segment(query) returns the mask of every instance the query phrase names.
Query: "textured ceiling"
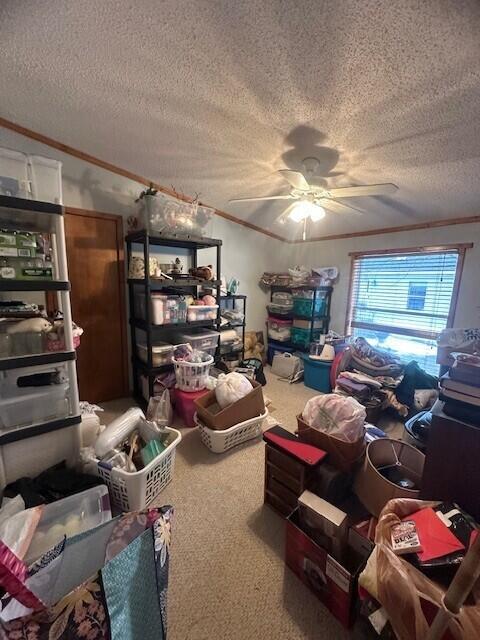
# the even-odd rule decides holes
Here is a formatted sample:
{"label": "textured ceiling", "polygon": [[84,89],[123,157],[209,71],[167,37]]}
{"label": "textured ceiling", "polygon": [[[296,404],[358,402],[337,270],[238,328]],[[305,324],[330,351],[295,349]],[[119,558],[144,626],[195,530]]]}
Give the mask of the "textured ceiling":
{"label": "textured ceiling", "polygon": [[300,169],[302,157],[317,156],[329,186],[391,181],[400,187],[393,197],[355,199],[348,201],[365,212],[362,216],[330,214],[311,228],[312,235],[343,233],[480,213],[480,3],[476,0],[296,0],[195,1],[169,0],[36,1],[4,0],[0,4],[0,115],[93,155],[188,194],[200,193],[203,201],[290,238],[299,230],[292,222],[281,228],[276,220],[286,203],[253,205],[227,204],[230,198],[286,192],[289,188],[273,173],[280,168]]}

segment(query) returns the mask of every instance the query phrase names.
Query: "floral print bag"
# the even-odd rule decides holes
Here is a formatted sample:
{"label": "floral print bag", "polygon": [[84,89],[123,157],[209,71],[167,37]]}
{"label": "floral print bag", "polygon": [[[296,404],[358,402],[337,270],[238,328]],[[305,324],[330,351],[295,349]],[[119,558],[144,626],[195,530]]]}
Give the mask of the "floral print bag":
{"label": "floral print bag", "polygon": [[[0,640],[136,640],[165,640],[167,635],[166,609],[169,561],[169,550],[173,509],[167,506],[147,511],[125,514],[116,518],[104,549],[104,564],[95,574],[61,598],[55,604],[2,623],[0,629]],[[41,584],[43,574],[48,585],[50,567],[62,560],[62,554],[75,554],[75,550],[87,537],[89,548],[95,549],[95,545],[103,544],[100,526],[57,546],[28,569],[32,579],[36,577],[36,584]],[[7,594],[1,600],[1,611],[21,611],[22,607]],[[58,581],[59,573],[54,570],[53,574]],[[55,584],[57,590],[62,585]]]}

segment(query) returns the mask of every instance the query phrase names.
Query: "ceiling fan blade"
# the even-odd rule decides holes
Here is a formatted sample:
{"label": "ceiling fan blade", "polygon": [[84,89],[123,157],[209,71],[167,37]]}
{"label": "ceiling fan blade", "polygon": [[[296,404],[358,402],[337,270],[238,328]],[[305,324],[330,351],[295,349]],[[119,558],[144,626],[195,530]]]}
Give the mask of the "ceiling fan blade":
{"label": "ceiling fan blade", "polygon": [[287,200],[294,199],[289,195],[280,195],[276,196],[256,197],[246,198],[230,199],[229,201],[230,203],[241,202],[268,201],[269,200]]}
{"label": "ceiling fan blade", "polygon": [[394,193],[398,188],[397,186],[391,183],[384,183],[386,184],[366,185],[340,188],[328,189],[329,193],[332,197],[339,198],[347,197],[368,196],[386,195]]}
{"label": "ceiling fan blade", "polygon": [[303,175],[303,174],[297,171],[287,170],[279,170],[278,173],[286,180],[296,189],[304,191],[308,191],[310,188],[309,184]]}
{"label": "ceiling fan blade", "polygon": [[362,211],[350,205],[347,205],[335,200],[331,199],[324,198],[319,201],[319,203],[322,207],[334,213],[347,214],[361,215],[364,213]]}

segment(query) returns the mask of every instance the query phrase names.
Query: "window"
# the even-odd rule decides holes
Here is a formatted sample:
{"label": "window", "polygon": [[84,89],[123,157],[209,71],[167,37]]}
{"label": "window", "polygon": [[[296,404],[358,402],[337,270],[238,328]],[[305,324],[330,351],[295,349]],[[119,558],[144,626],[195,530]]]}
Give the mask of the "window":
{"label": "window", "polygon": [[472,245],[455,245],[457,246],[427,248],[407,250],[359,253],[352,254],[352,272],[351,289],[347,319],[347,332],[355,337],[363,336],[374,346],[394,352],[404,361],[415,360],[428,372],[438,374],[436,338],[443,329],[452,325],[456,299],[465,249]]}
{"label": "window", "polygon": [[409,286],[407,304],[407,309],[412,310],[424,310],[427,287],[427,284],[416,284],[410,281]]}

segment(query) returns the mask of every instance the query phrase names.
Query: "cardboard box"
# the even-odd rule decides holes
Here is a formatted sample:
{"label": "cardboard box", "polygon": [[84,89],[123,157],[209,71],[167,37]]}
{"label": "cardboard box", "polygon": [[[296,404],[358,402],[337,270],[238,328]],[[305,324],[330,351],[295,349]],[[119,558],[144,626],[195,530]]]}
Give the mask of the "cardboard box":
{"label": "cardboard box", "polygon": [[348,544],[352,549],[366,560],[368,559],[375,545],[375,534],[377,522],[377,518],[371,517],[351,526],[348,530]]}
{"label": "cardboard box", "polygon": [[315,329],[322,329],[324,325],[324,320],[313,320],[297,319],[296,317],[293,321],[293,326],[297,328],[306,329],[308,330],[312,328]]}
{"label": "cardboard box", "polygon": [[302,493],[298,499],[299,513],[299,519],[302,527],[312,538],[318,544],[319,544],[338,558],[342,555],[346,544],[347,532],[347,514],[325,500],[310,491],[307,490]]}
{"label": "cardboard box", "polygon": [[9,233],[5,232],[0,234],[0,257],[11,257],[30,258],[36,256],[36,236],[31,234],[19,233]]}
{"label": "cardboard box", "polygon": [[303,441],[318,447],[329,453],[328,462],[339,469],[348,472],[362,459],[365,449],[365,442],[363,437],[355,442],[347,442],[311,427],[304,422],[301,415],[297,415],[298,437]]}
{"label": "cardboard box", "polygon": [[337,560],[307,535],[300,526],[298,508],[286,520],[286,536],[285,561],[287,565],[345,627],[350,628],[354,621],[357,592],[357,581],[358,575],[364,564],[363,558],[351,551],[343,558],[341,562]]}
{"label": "cardboard box", "polygon": [[265,407],[261,383],[252,382],[253,390],[243,398],[222,410],[216,400],[215,389],[195,400],[195,404],[200,421],[209,428],[215,430],[225,430],[235,425],[256,417],[265,413]]}

